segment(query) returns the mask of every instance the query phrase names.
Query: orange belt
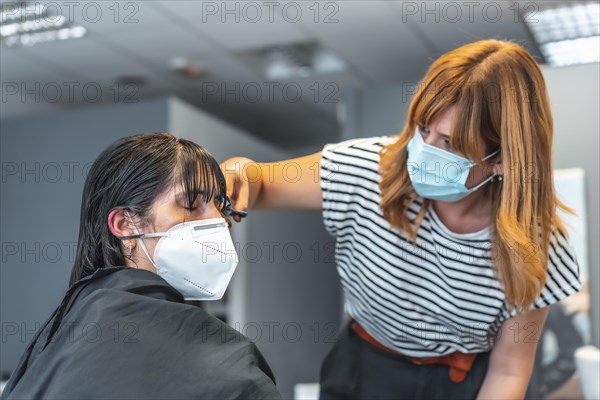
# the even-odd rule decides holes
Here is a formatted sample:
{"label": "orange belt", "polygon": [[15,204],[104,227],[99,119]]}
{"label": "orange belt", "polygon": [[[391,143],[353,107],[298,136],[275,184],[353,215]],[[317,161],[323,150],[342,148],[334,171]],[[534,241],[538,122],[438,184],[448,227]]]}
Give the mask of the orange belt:
{"label": "orange belt", "polygon": [[467,354],[456,352],[437,357],[423,358],[418,358],[405,356],[393,350],[388,348],[379,342],[366,332],[362,326],[355,321],[353,321],[351,325],[352,328],[362,339],[380,349],[393,354],[402,356],[417,365],[438,364],[450,365],[450,373],[449,375],[452,382],[459,383],[463,381],[470,370],[473,364],[476,354]]}

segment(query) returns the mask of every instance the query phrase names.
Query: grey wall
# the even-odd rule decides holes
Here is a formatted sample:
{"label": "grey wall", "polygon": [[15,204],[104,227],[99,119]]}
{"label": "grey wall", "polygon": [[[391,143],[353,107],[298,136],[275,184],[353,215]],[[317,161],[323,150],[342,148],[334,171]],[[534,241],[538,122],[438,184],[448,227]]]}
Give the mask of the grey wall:
{"label": "grey wall", "polygon": [[[335,341],[337,332],[340,327],[341,293],[337,271],[334,262],[334,240],[324,230],[320,213],[304,211],[292,212],[274,212],[260,211],[253,214],[248,236],[251,240],[247,253],[250,263],[248,318],[246,335],[254,337],[274,370],[281,391],[285,398],[291,398],[293,385],[300,382],[318,382],[321,362]],[[261,248],[263,255],[255,261],[256,248]]]}
{"label": "grey wall", "polygon": [[73,261],[79,226],[80,201],[87,169],[102,150],[117,138],[139,132],[165,131],[167,127],[167,114],[166,99],[141,103],[85,107],[70,111],[54,112],[17,120],[1,120],[0,125],[0,150],[2,170],[1,191],[1,233],[2,257],[0,271],[0,315],[2,331],[0,358],[0,371],[12,370],[28,342],[33,338],[36,328],[44,322],[59,303],[67,288]]}
{"label": "grey wall", "polygon": [[[546,81],[551,102],[554,120],[554,164],[556,169],[582,167],[586,173],[588,214],[587,218],[588,234],[588,254],[592,299],[592,338],[595,345],[600,345],[600,270],[600,221],[598,205],[600,201],[599,191],[600,181],[599,149],[600,123],[598,116],[600,92],[600,64],[595,63],[585,65],[557,68],[542,67]],[[411,80],[400,84],[375,87],[353,93],[344,100],[345,108],[342,113],[345,123],[343,130],[345,138],[398,134],[402,129],[417,80]]]}
{"label": "grey wall", "polygon": [[242,155],[254,159],[260,159],[266,161],[272,161],[285,158],[289,155],[279,148],[255,137],[240,129],[194,107],[175,97],[168,97],[168,123],[169,131],[175,133],[179,136],[195,141],[208,149],[217,160],[222,161],[230,157]]}
{"label": "grey wall", "polygon": [[347,93],[338,108],[339,119],[342,123],[342,137],[346,139],[397,134],[402,130],[417,80],[408,80],[402,83],[393,85],[376,86]]}
{"label": "grey wall", "polygon": [[554,163],[556,168],[582,167],[586,174],[587,205],[588,249],[590,284],[592,299],[592,338],[595,345],[600,347],[600,209],[598,205],[600,201],[600,120],[598,114],[600,107],[600,63],[558,68],[544,68],[543,71],[547,82],[554,118]]}

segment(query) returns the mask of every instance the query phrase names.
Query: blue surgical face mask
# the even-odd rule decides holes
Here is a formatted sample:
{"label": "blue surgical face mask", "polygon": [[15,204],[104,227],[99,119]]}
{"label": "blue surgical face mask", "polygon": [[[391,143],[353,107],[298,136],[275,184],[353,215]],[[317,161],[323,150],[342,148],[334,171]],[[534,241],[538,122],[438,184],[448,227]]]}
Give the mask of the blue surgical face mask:
{"label": "blue surgical face mask", "polygon": [[[420,197],[431,199],[452,202],[462,199],[491,180],[493,175],[489,177],[474,187],[469,189],[465,185],[470,169],[478,163],[425,143],[418,128],[407,146],[408,156],[407,166],[410,179],[415,190]],[[486,156],[483,160],[490,158],[499,151]]]}

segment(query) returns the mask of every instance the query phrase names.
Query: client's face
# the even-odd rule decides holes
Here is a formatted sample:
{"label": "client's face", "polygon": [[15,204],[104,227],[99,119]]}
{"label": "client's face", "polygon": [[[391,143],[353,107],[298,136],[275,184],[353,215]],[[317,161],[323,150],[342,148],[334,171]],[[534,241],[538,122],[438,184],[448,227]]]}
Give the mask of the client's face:
{"label": "client's face", "polygon": [[[198,195],[189,209],[185,191],[180,187],[176,186],[164,192],[156,198],[150,210],[149,216],[152,223],[142,226],[138,225],[138,230],[142,233],[147,233],[166,232],[175,225],[191,221],[215,218],[225,218],[230,228],[231,222],[216,205],[213,199],[207,202],[202,197],[202,195]],[[156,272],[154,266],[148,261],[138,242],[133,252],[133,257],[136,263],[133,267],[142,268]],[[139,239],[143,240],[150,256],[154,257],[154,251],[160,237]]]}

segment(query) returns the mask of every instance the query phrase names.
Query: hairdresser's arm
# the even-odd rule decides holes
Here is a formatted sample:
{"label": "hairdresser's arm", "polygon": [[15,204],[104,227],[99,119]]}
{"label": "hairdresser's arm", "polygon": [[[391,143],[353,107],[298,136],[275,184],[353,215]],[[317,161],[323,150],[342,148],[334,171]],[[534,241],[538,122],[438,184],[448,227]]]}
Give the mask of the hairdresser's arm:
{"label": "hairdresser's arm", "polygon": [[477,399],[523,399],[525,395],[534,364],[536,349],[548,311],[548,307],[530,311],[504,321],[500,329],[500,335],[492,351],[486,376]]}
{"label": "hairdresser's arm", "polygon": [[220,164],[227,181],[227,192],[232,201],[233,208],[238,210],[253,209],[320,209],[322,205],[320,183],[320,170],[321,152],[298,158],[270,163],[257,163],[247,158],[239,157],[231,158]]}

